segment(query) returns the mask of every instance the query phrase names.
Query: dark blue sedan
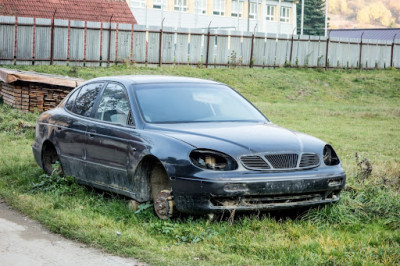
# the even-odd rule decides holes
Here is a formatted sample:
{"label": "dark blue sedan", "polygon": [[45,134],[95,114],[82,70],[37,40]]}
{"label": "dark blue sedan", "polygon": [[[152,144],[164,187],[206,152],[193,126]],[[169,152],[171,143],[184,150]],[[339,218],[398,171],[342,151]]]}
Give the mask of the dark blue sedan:
{"label": "dark blue sedan", "polygon": [[330,145],[314,137],[282,128],[270,122],[260,111],[233,89],[221,83],[193,78],[158,76],[121,76],[97,78],[89,81],[72,91],[56,108],[41,114],[37,124],[33,153],[37,162],[47,173],[51,173],[55,162],[59,161],[65,175],[73,175],[80,183],[127,196],[137,203],[152,201],[157,215],[165,220],[178,212],[197,214],[210,214],[228,211],[262,211],[319,205],[338,201],[340,192],[345,186],[346,175],[334,150]]}

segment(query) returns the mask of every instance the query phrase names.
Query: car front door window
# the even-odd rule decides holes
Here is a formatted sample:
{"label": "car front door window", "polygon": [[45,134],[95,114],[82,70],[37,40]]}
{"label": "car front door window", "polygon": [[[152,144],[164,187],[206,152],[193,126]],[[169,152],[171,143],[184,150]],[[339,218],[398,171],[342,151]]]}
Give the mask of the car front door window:
{"label": "car front door window", "polygon": [[94,106],[95,100],[97,96],[104,84],[105,83],[91,83],[86,85],[81,88],[74,105],[73,112],[79,115],[90,117],[93,106]]}
{"label": "car front door window", "polygon": [[131,114],[129,102],[127,95],[124,88],[120,85],[115,83],[108,84],[103,93],[97,110],[95,114],[95,118],[105,121],[118,124],[126,125],[131,124]]}

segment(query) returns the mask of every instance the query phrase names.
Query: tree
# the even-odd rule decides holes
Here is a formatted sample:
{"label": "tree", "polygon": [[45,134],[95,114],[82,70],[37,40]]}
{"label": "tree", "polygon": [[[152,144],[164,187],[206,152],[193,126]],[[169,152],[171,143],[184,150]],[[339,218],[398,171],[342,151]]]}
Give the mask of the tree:
{"label": "tree", "polygon": [[360,10],[357,14],[357,19],[359,23],[368,23],[372,22],[379,23],[384,26],[389,26],[394,22],[391,11],[385,7],[385,5],[381,2],[378,2],[374,3],[370,4],[372,5],[367,6]]}
{"label": "tree", "polygon": [[[323,36],[325,31],[325,0],[304,0],[304,34],[309,35],[318,35]],[[297,25],[298,29],[297,31],[300,35],[301,27],[301,0],[297,5]]]}

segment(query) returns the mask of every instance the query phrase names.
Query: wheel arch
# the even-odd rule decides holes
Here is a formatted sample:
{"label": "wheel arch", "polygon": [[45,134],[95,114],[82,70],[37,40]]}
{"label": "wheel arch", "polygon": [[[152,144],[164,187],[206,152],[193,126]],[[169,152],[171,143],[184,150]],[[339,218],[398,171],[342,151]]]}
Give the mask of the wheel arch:
{"label": "wheel arch", "polygon": [[[41,150],[41,167],[48,175],[50,170],[51,173],[51,165],[47,165],[49,162],[53,164],[54,158],[57,158],[59,162],[60,159],[59,152],[56,146],[54,143],[47,139],[42,143]],[[44,156],[48,156],[52,158],[47,158]]]}
{"label": "wheel arch", "polygon": [[166,175],[160,175],[160,182],[169,182],[169,176],[167,171],[164,165],[160,159],[150,153],[149,155],[144,156],[138,164],[133,177],[133,183],[136,196],[137,200],[141,202],[148,201],[152,199],[152,182],[151,177],[152,179],[152,173],[155,168],[162,169]]}

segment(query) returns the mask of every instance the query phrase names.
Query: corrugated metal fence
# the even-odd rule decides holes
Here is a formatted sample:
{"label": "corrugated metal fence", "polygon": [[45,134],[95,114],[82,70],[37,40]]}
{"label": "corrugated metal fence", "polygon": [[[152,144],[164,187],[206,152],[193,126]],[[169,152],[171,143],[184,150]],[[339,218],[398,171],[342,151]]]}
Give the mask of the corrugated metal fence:
{"label": "corrugated metal fence", "polygon": [[144,26],[127,24],[66,20],[0,16],[0,64],[44,64],[100,66],[125,62],[132,62],[144,64],[180,64],[212,66],[230,66],[268,67],[283,66],[338,68],[382,68],[393,67],[400,68],[400,37],[391,41],[387,41],[290,35],[282,35],[258,33],[246,33],[233,31],[197,30],[149,27],[147,30]]}

